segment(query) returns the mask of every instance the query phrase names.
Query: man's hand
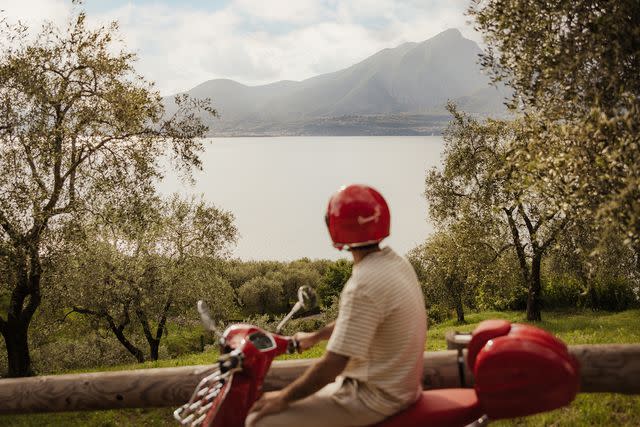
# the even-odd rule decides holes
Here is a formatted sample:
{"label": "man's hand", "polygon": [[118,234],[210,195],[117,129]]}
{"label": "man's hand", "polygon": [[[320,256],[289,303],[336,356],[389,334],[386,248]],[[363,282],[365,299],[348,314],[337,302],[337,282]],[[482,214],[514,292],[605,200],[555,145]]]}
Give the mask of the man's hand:
{"label": "man's hand", "polygon": [[327,351],[323,356],[312,364],[302,375],[282,390],[278,391],[265,393],[252,407],[247,418],[247,427],[253,427],[257,421],[265,416],[281,412],[288,408],[289,404],[305,398],[313,394],[332,381],[342,372],[349,362],[349,357]]}
{"label": "man's hand", "polygon": [[318,342],[320,341],[316,333],[301,332],[297,332],[292,338],[298,342],[298,352],[301,353],[307,350],[312,347]]}
{"label": "man's hand", "polygon": [[252,424],[247,427],[252,427],[252,425],[265,416],[281,412],[287,408],[289,404],[284,398],[282,391],[265,392],[254,404],[248,413],[255,413],[252,422]]}

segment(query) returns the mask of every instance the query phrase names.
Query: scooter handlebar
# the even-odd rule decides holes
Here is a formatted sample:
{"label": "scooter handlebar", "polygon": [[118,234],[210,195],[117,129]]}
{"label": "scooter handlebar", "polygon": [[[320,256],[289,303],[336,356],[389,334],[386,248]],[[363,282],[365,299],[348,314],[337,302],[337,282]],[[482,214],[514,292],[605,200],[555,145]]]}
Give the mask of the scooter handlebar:
{"label": "scooter handlebar", "polygon": [[295,354],[299,352],[299,341],[292,337],[287,337],[288,341],[286,354]]}

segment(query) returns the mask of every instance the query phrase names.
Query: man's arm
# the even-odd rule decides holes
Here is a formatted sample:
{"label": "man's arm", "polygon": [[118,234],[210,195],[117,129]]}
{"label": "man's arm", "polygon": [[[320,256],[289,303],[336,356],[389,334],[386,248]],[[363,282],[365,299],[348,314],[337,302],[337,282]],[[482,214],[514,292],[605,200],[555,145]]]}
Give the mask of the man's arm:
{"label": "man's arm", "polygon": [[349,357],[328,351],[323,356],[306,370],[303,375],[282,390],[283,398],[287,403],[302,399],[314,393],[335,379],[344,370],[348,363]]}
{"label": "man's arm", "polygon": [[298,341],[298,350],[300,353],[312,347],[321,341],[327,340],[331,337],[335,324],[335,320],[324,327],[314,332],[309,333],[303,332],[299,332],[294,335],[293,338]]}
{"label": "man's arm", "polygon": [[252,421],[252,425],[264,416],[280,412],[287,408],[290,403],[304,398],[314,393],[335,379],[345,368],[349,361],[349,357],[328,351],[318,360],[314,363],[305,371],[303,375],[282,390],[264,394],[253,406],[250,412],[256,413]]}

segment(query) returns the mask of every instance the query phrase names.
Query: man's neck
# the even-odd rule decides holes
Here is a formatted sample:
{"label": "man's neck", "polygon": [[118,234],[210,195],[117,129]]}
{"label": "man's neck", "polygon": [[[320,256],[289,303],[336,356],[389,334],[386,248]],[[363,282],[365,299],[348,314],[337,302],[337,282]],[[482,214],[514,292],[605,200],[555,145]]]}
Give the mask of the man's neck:
{"label": "man's neck", "polygon": [[351,253],[353,257],[353,262],[355,266],[364,259],[368,255],[372,253],[377,252],[381,250],[379,245],[373,245],[365,248],[351,248]]}

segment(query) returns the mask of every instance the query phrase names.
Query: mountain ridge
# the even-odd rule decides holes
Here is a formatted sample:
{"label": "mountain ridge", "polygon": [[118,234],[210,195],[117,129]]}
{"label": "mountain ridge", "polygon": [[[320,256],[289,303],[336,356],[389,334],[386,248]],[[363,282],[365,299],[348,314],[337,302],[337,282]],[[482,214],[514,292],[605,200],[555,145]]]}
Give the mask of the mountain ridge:
{"label": "mountain ridge", "polygon": [[[483,115],[502,115],[505,110],[502,105],[506,90],[490,86],[489,78],[481,72],[476,58],[482,52],[476,43],[463,37],[457,29],[448,29],[423,42],[407,42],[393,48],[383,49],[344,69],[311,77],[300,81],[282,80],[267,84],[251,86],[229,79],[214,79],[201,83],[185,93],[197,98],[210,98],[222,117],[209,123],[212,135],[225,136],[331,135],[414,135],[440,133],[446,124],[444,106],[448,100],[453,100],[472,113]],[[169,113],[174,108],[172,98],[167,96],[164,100]]]}

